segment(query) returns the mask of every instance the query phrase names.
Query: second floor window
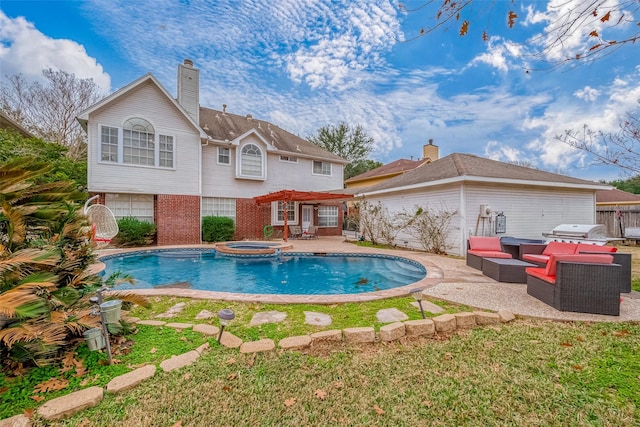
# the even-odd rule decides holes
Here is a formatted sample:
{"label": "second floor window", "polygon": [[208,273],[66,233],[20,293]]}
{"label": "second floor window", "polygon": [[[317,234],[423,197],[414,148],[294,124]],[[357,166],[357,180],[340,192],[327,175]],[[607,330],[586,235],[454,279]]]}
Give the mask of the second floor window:
{"label": "second floor window", "polygon": [[230,164],[230,149],[226,147],[218,147],[218,158],[217,162],[220,164]]}
{"label": "second floor window", "polygon": [[317,161],[313,161],[313,174],[320,175],[331,175],[331,164],[326,162]]}
{"label": "second floor window", "polygon": [[246,144],[241,148],[240,165],[240,176],[261,178],[263,175],[263,165],[262,150],[257,146],[253,144]]}

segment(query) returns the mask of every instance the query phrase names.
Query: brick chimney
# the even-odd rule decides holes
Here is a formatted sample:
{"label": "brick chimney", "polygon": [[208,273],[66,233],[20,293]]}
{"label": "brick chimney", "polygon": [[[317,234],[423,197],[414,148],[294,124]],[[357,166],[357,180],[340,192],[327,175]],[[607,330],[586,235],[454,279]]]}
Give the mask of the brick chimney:
{"label": "brick chimney", "polygon": [[423,146],[423,159],[427,161],[427,162],[431,162],[439,159],[439,150],[438,146],[433,144],[433,139],[429,139],[429,143]]}
{"label": "brick chimney", "polygon": [[193,67],[193,63],[190,59],[185,59],[183,64],[180,64],[178,70],[177,93],[177,101],[187,112],[195,122],[199,125],[199,70]]}

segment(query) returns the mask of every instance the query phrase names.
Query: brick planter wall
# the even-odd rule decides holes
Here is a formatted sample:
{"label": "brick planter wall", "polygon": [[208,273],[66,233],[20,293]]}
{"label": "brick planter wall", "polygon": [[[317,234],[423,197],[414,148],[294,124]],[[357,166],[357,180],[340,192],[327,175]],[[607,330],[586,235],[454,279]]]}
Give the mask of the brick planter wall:
{"label": "brick planter wall", "polygon": [[155,221],[157,229],[157,245],[200,244],[201,238],[200,196],[172,195],[157,195],[155,202]]}

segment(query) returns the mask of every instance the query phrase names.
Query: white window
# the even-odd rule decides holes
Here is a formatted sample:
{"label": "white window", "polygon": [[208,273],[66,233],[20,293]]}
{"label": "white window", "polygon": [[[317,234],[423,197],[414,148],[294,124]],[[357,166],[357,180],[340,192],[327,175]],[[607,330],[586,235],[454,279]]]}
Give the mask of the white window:
{"label": "white window", "polygon": [[218,147],[217,150],[218,154],[218,158],[217,162],[220,164],[230,164],[230,149],[226,147]]}
{"label": "white window", "polygon": [[[281,202],[272,202],[272,225],[284,225],[284,203],[280,201]],[[287,225],[294,225],[298,224],[298,211],[296,202],[287,202]]]}
{"label": "white window", "polygon": [[118,128],[112,127],[102,126],[101,131],[101,161],[112,162],[118,162]]}
{"label": "white window", "polygon": [[280,161],[292,163],[298,163],[298,158],[293,156],[285,156],[281,155],[280,157]]}
{"label": "white window", "polygon": [[232,218],[235,223],[236,215],[236,200],[232,198],[204,197],[202,199],[202,216],[222,216]]}
{"label": "white window", "polygon": [[244,145],[241,149],[239,159],[239,176],[242,177],[264,179],[263,158],[262,150],[254,144],[249,143]]}
{"label": "white window", "polygon": [[338,227],[338,206],[318,206],[318,226],[323,227]]}
{"label": "white window", "polygon": [[174,154],[173,136],[159,135],[159,140],[160,144],[159,149],[159,166],[162,167],[173,168],[173,152]]}
{"label": "white window", "polygon": [[313,174],[320,175],[331,175],[331,163],[324,162],[318,161],[313,161]]}
{"label": "white window", "polygon": [[140,220],[154,223],[154,195],[120,194],[107,193],[105,196],[105,204],[113,213],[117,220],[126,217],[134,217]]}
{"label": "white window", "polygon": [[175,144],[174,137],[169,135],[157,135],[151,123],[141,118],[133,118],[127,120],[121,128],[105,126],[100,126],[100,132],[99,157],[100,161],[131,165],[137,165],[166,168],[173,168],[175,164]]}
{"label": "white window", "polygon": [[123,126],[123,164],[129,164],[155,166],[155,134],[153,126],[146,120],[138,118],[126,120]]}

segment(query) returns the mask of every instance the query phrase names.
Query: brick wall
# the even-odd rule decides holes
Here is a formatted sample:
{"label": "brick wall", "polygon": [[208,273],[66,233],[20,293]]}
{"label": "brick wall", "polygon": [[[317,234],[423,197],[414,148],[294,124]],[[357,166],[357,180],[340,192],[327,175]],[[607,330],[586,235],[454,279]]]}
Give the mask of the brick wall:
{"label": "brick wall", "polygon": [[201,243],[201,229],[200,200],[200,196],[168,195],[157,195],[154,204],[155,221],[157,229],[157,245],[196,244]]}
{"label": "brick wall", "polygon": [[269,203],[257,205],[252,199],[242,199],[238,198],[236,201],[236,231],[234,235],[234,240],[240,240],[247,239],[254,240],[263,238],[263,226],[271,224],[271,206]]}

